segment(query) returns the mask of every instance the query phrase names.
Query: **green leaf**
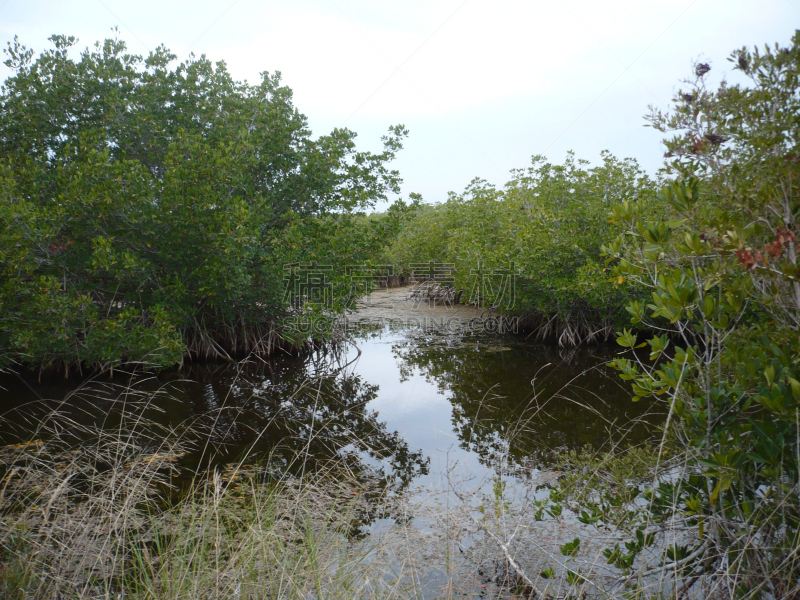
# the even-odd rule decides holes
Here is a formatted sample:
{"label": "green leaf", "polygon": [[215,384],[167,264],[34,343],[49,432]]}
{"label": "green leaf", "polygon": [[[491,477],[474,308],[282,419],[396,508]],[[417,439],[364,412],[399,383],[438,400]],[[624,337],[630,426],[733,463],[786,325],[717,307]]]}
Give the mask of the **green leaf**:
{"label": "green leaf", "polygon": [[573,541],[560,546],[561,553],[565,556],[575,556],[579,552],[580,546],[580,539],[576,537]]}

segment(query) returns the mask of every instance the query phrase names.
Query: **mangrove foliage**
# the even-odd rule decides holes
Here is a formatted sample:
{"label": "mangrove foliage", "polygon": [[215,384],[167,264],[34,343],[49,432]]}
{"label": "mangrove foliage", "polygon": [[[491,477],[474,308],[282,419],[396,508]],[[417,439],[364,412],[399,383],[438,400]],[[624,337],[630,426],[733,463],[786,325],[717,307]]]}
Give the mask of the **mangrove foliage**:
{"label": "mangrove foliage", "polygon": [[294,107],[291,90],[281,84],[280,74],[264,73],[256,85],[233,80],[224,63],[193,56],[171,68],[176,57],[162,46],[145,57],[128,53],[123,42],[112,38],[74,57],[75,37],[52,36],[53,47],[37,56],[18,41],[8,46],[6,65],[14,71],[0,91],[0,353],[4,359],[65,370],[88,365],[112,367],[124,359],[164,366],[180,362],[185,355],[228,358],[235,352],[268,351],[276,339],[275,320],[288,309],[284,265],[303,263],[348,264],[362,262],[370,255],[370,241],[387,224],[366,222],[353,216],[398,190],[399,174],[388,168],[407,132],[402,126],[391,127],[379,153],[357,151],[352,131],[340,128],[314,139],[303,115]]}

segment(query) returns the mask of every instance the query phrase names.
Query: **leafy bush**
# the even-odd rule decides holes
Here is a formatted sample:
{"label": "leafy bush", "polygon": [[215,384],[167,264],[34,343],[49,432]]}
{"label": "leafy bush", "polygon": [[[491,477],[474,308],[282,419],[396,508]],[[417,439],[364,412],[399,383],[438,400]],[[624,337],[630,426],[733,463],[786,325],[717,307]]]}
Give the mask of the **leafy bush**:
{"label": "leafy bush", "polygon": [[445,203],[431,207],[421,207],[400,232],[387,251],[388,258],[408,272],[429,261],[452,264],[453,284],[465,290],[464,300],[529,318],[529,325],[537,328],[541,337],[555,336],[562,345],[573,345],[611,333],[613,324],[620,322],[632,291],[609,285],[600,250],[602,241],[610,237],[607,212],[618,203],[635,198],[645,204],[653,202],[655,185],[632,159],[619,160],[604,152],[602,166],[588,168],[588,161],[576,160],[571,153],[563,165],[552,165],[539,156],[533,157],[531,168],[512,171],[511,179],[501,192],[482,180],[474,180],[461,195],[452,194]]}
{"label": "leafy bush", "polygon": [[[652,113],[650,122],[663,131],[679,131],[666,145],[676,159],[669,167],[678,177],[658,198],[670,214],[655,220],[649,208],[631,200],[613,208],[613,219],[621,234],[603,250],[615,260],[614,275],[652,290],[648,302],[634,301],[627,306],[633,325],[677,332],[677,337],[657,333],[639,345],[636,333],[626,329],[617,341],[623,348],[648,348],[649,358],[636,353],[612,362],[622,378],[631,381],[635,400],[662,400],[669,412],[658,454],[663,460],[629,517],[637,526],[659,537],[661,558],[679,596],[699,584],[704,591],[721,590],[731,597],[795,597],[800,585],[800,478],[800,422],[800,348],[797,341],[800,310],[797,277],[798,164],[796,160],[800,31],[789,48],[766,49],[764,53],[742,49],[731,55],[736,68],[751,76],[752,87],[723,85],[713,93],[706,88],[707,65],[697,65],[691,91],[678,93],[674,114]],[[621,568],[630,569],[641,548],[626,556]],[[622,556],[609,549],[609,563],[613,563]]]}
{"label": "leafy bush", "polygon": [[286,308],[283,264],[294,262],[347,262],[354,250],[329,243],[356,212],[397,190],[399,177],[385,166],[400,148],[405,129],[392,127],[380,154],[357,152],[353,132],[340,128],[313,141],[305,118],[293,107],[291,91],[280,83],[280,74],[264,74],[257,85],[234,81],[223,64],[192,57],[171,70],[168,65],[176,57],[162,46],[145,58],[127,53],[124,42],[109,39],[71,59],[74,37],[52,36],[53,48],[37,56],[16,41],[8,46],[6,63],[15,73],[4,83],[0,99],[0,347],[8,356],[39,366],[112,365],[126,358],[166,365],[179,361],[184,354],[226,356],[229,351],[250,351],[275,329],[270,325]]}

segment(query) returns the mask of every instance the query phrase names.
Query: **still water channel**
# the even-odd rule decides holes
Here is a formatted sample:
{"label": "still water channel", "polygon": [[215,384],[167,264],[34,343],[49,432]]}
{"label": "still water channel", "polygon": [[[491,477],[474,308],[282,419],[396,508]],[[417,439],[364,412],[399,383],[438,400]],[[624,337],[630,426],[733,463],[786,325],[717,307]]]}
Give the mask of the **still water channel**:
{"label": "still water channel", "polygon": [[334,461],[369,484],[398,489],[436,489],[448,471],[463,479],[473,475],[479,480],[498,470],[511,474],[548,471],[559,453],[589,444],[596,448],[642,440],[659,420],[658,415],[647,415],[647,403],[631,403],[629,390],[605,364],[619,349],[610,345],[567,350],[529,340],[521,335],[440,326],[442,317],[476,317],[477,312],[465,307],[419,307],[402,289],[379,292],[351,318],[350,341],[337,350],[320,351],[303,357],[279,354],[267,360],[252,359],[236,364],[202,364],[154,376],[83,382],[55,379],[43,382],[11,375],[0,378],[0,441],[6,445],[29,439],[41,415],[57,406],[78,423],[114,428],[118,424],[111,409],[137,397],[124,389],[146,392],[147,417],[177,430],[190,425],[196,439],[180,466],[184,474],[210,462],[222,464],[241,459],[269,461],[272,470],[309,470]]}

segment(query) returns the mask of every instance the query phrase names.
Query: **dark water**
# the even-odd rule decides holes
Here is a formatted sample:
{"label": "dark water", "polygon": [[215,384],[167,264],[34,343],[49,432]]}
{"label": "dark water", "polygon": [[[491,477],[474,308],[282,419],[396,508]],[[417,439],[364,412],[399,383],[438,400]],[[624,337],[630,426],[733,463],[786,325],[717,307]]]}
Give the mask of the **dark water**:
{"label": "dark water", "polygon": [[145,377],[115,376],[114,380],[77,381],[53,379],[43,383],[12,376],[0,378],[0,446],[29,439],[42,415],[58,406],[77,425],[117,428],[123,407],[141,409],[151,421],[188,435],[192,450],[181,460],[184,473],[210,462],[224,463],[240,459],[267,461],[276,471],[308,471],[335,463],[363,481],[394,489],[436,485],[448,470],[457,470],[461,476],[485,473],[501,468],[506,472],[546,469],[560,452],[590,444],[595,448],[643,440],[661,417],[647,414],[648,404],[631,402],[627,388],[605,364],[618,349],[604,346],[567,351],[515,337],[474,334],[465,336],[383,329],[362,334],[344,348],[303,357],[283,356],[234,364],[197,364],[183,371]]}

